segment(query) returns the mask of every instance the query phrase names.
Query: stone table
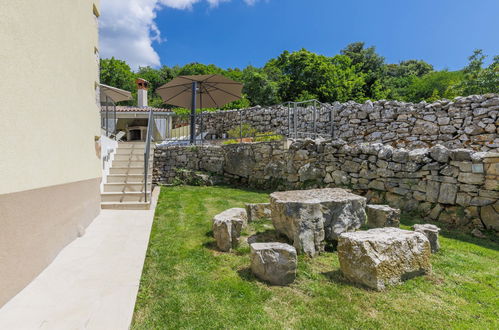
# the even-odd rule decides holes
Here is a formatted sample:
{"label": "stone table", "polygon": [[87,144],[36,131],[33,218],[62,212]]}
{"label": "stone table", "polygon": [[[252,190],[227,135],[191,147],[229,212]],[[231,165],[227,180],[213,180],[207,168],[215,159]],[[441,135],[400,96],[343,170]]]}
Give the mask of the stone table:
{"label": "stone table", "polygon": [[337,241],[340,234],[360,228],[366,221],[366,215],[365,211],[366,201],[364,197],[353,194],[344,189],[336,188],[319,189],[275,192],[270,195],[272,222],[277,232],[286,236],[291,240],[298,253],[305,253],[310,256],[314,256],[323,251],[327,242]]}

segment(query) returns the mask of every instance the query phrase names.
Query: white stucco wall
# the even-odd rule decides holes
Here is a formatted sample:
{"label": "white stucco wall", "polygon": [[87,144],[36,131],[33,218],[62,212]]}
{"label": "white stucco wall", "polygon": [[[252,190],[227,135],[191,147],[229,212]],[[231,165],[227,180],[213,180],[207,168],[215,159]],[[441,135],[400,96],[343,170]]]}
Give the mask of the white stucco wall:
{"label": "white stucco wall", "polygon": [[98,80],[98,63],[94,50],[98,48],[98,24],[93,12],[93,5],[99,6],[99,0],[47,0],[43,1],[25,0],[0,0],[0,194],[16,192],[101,177],[100,162],[95,150],[94,137],[100,135],[99,110],[96,100],[95,85]]}

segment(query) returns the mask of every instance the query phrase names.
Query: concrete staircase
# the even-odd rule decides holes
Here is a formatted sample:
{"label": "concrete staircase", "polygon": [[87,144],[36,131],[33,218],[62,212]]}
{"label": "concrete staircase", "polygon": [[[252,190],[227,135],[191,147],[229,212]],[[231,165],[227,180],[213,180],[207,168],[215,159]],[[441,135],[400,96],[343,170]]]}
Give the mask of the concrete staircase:
{"label": "concrete staircase", "polygon": [[112,165],[101,195],[101,209],[149,209],[152,186],[153,148],[151,146],[147,183],[147,202],[145,201],[144,186],[144,154],[145,142],[120,142],[116,151]]}

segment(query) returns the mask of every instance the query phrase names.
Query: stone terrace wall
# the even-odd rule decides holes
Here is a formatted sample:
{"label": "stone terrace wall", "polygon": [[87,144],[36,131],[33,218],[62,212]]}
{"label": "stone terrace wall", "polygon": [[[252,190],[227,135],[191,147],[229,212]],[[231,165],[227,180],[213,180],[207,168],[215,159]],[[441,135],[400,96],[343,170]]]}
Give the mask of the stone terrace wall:
{"label": "stone terrace wall", "polygon": [[408,150],[379,144],[361,144],[352,146],[339,141],[325,141],[301,140],[295,141],[253,143],[218,146],[176,147],[158,147],[155,152],[154,169],[154,181],[158,183],[171,183],[178,173],[177,169],[188,169],[216,174],[228,182],[252,187],[281,189],[298,189],[330,186],[348,187],[366,196],[374,203],[385,203],[407,210],[418,210],[425,216],[452,226],[470,229],[474,228],[499,230],[499,154],[488,152],[475,152],[463,149],[450,150],[440,145],[427,149]]}
{"label": "stone terrace wall", "polygon": [[[393,101],[368,101],[363,104],[359,104],[352,101],[343,104],[335,103],[331,105],[335,114],[334,126],[337,132],[336,137],[340,138],[349,143],[376,142],[389,144],[395,147],[405,147],[411,149],[431,146],[441,144],[451,149],[465,147],[471,149],[485,151],[499,151],[499,94],[488,94],[456,98],[454,101],[444,100],[428,104],[424,102],[416,104]],[[283,106],[276,106],[267,108],[258,107],[247,109],[243,113],[242,120],[262,132],[270,131],[288,136],[288,108]],[[230,129],[239,125],[240,115],[239,111],[220,111],[211,113],[205,113],[203,119],[203,126],[208,133],[219,137]],[[329,115],[321,116],[317,123],[317,131],[323,134],[330,134],[330,122]],[[312,125],[312,121],[300,120],[298,124],[301,129]]]}

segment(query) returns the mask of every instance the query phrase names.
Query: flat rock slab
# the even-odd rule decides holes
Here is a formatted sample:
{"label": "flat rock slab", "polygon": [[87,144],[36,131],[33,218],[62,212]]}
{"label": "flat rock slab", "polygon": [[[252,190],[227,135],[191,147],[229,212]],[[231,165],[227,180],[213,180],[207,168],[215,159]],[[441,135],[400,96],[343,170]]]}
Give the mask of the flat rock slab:
{"label": "flat rock slab", "polygon": [[270,203],[248,203],[244,206],[246,206],[246,210],[248,219],[248,223],[259,219],[267,218],[265,219],[269,219],[271,218],[271,214]]}
{"label": "flat rock slab", "polygon": [[227,252],[237,246],[241,231],[247,224],[247,219],[246,210],[242,208],[232,208],[214,216],[212,226],[213,234],[217,244],[217,247],[222,251]]}
{"label": "flat rock slab", "polygon": [[371,228],[394,227],[400,227],[400,209],[393,208],[387,205],[378,205],[370,204],[366,206],[367,220],[367,226]]}
{"label": "flat rock slab", "polygon": [[365,211],[366,201],[364,197],[353,194],[344,189],[336,188],[275,192],[270,195],[272,219],[273,224],[277,232],[284,235],[291,240],[299,253],[305,253],[311,257],[323,252],[326,242],[337,241],[340,234],[360,228],[366,221],[366,215]]}
{"label": "flat rock slab", "polygon": [[434,225],[430,224],[416,224],[412,227],[414,231],[419,232],[425,235],[428,239],[430,243],[431,248],[431,252],[434,253],[438,252],[440,248],[439,238],[439,234],[440,228]]}
{"label": "flat rock slab", "polygon": [[431,272],[430,255],[430,243],[424,234],[390,227],[355,232],[345,233],[340,236],[337,250],[341,271],[348,280],[378,290],[384,290],[386,286],[398,284],[407,279]]}
{"label": "flat rock slab", "polygon": [[266,281],[273,285],[279,285],[283,286],[291,283],[296,279],[297,257],[296,249],[292,246],[284,243],[270,242],[272,243],[254,243],[250,245],[251,251],[251,269],[254,275],[262,280]]}

